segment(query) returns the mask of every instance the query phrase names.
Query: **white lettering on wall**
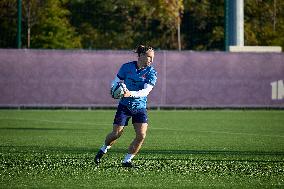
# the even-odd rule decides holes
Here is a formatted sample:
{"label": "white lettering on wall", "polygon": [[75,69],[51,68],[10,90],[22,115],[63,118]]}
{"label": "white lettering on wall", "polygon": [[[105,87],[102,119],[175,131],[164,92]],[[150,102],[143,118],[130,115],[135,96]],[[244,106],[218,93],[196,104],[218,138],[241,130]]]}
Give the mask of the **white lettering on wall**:
{"label": "white lettering on wall", "polygon": [[280,100],[284,99],[284,87],[283,80],[279,80],[271,83],[272,91],[271,96],[272,100]]}

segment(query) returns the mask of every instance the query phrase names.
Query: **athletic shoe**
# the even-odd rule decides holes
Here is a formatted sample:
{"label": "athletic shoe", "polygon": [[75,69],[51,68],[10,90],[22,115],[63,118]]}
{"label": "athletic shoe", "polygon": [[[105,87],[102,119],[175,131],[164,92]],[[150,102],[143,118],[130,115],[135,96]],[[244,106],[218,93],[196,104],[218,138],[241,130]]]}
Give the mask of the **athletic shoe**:
{"label": "athletic shoe", "polygon": [[124,162],[126,163],[122,163],[122,167],[130,167],[130,168],[134,167],[132,163],[130,162]]}
{"label": "athletic shoe", "polygon": [[95,163],[98,164],[99,164],[101,159],[105,153],[101,150],[100,149],[95,157]]}

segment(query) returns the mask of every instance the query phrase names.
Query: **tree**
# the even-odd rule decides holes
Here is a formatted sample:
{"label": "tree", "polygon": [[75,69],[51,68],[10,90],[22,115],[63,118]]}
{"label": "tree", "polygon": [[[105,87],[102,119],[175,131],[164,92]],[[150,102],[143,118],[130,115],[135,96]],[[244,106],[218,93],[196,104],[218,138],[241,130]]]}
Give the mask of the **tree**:
{"label": "tree", "polygon": [[216,0],[212,1],[206,0],[184,0],[184,14],[182,22],[182,32],[185,42],[185,48],[193,50],[222,50],[224,46],[224,0]]}
{"label": "tree", "polygon": [[183,9],[182,0],[149,0],[145,1],[135,0],[106,1],[102,0],[70,0],[69,7],[73,15],[71,23],[75,26],[82,37],[82,43],[84,48],[107,49],[127,49],[132,48],[139,43],[147,43],[160,48],[173,49],[177,46],[175,38],[179,14]]}
{"label": "tree", "polygon": [[69,10],[64,7],[64,2],[56,0],[48,0],[44,1],[36,1],[40,3],[38,5],[39,10],[38,11],[37,20],[33,27],[31,37],[31,48],[54,48],[58,49],[73,48],[81,48],[80,37],[76,33],[74,28],[70,25],[68,17],[70,14]]}
{"label": "tree", "polygon": [[[23,47],[29,47],[29,40],[31,43],[31,48],[81,48],[81,44],[80,37],[76,33],[74,27],[71,26],[69,22],[70,11],[65,7],[67,1],[49,0],[22,0],[22,37]],[[0,3],[0,47],[8,48],[16,48],[17,19],[17,0],[1,0]],[[28,32],[29,34],[29,29],[31,31],[29,36]],[[30,41],[28,38],[30,35]]]}
{"label": "tree", "polygon": [[0,3],[0,47],[10,48],[14,48],[16,47],[16,43],[17,23],[17,1],[15,0],[1,0]]}
{"label": "tree", "polygon": [[[22,37],[23,47],[29,47],[29,40],[32,48],[58,48],[62,49],[73,48],[96,49],[129,49],[134,47],[140,43],[148,44],[161,49],[178,49],[178,39],[177,30],[181,23],[181,29],[182,49],[199,50],[224,50],[224,0],[218,0],[113,0],[23,0],[23,6]],[[245,2],[245,45],[278,45],[284,47],[284,5],[284,1],[276,0],[250,0]],[[16,47],[17,15],[17,0],[0,0],[0,48]],[[30,29],[30,41],[28,38],[28,32]]]}
{"label": "tree", "polygon": [[282,46],[283,49],[284,47],[284,1],[268,0],[265,1],[261,0],[253,0],[249,1],[245,1],[245,45],[275,46]]}

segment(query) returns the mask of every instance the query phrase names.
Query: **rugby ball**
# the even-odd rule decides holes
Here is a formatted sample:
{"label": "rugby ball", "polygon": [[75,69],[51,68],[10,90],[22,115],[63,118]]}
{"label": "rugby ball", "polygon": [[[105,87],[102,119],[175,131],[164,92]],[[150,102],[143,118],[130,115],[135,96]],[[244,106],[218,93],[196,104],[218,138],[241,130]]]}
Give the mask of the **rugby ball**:
{"label": "rugby ball", "polygon": [[111,89],[111,94],[112,98],[117,99],[119,99],[123,97],[126,89],[126,85],[124,83],[118,82],[114,84]]}

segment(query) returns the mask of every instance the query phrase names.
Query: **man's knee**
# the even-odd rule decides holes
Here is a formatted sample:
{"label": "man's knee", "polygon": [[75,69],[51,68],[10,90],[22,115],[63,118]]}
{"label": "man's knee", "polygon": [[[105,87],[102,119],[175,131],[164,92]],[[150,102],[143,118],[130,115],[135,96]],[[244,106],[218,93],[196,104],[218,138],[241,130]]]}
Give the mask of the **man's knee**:
{"label": "man's knee", "polygon": [[120,126],[118,126],[114,125],[113,130],[111,133],[112,136],[116,138],[118,138],[122,135],[124,127]]}
{"label": "man's knee", "polygon": [[120,131],[116,130],[118,131],[113,131],[111,134],[113,137],[118,138],[122,135],[123,131],[122,130]]}

